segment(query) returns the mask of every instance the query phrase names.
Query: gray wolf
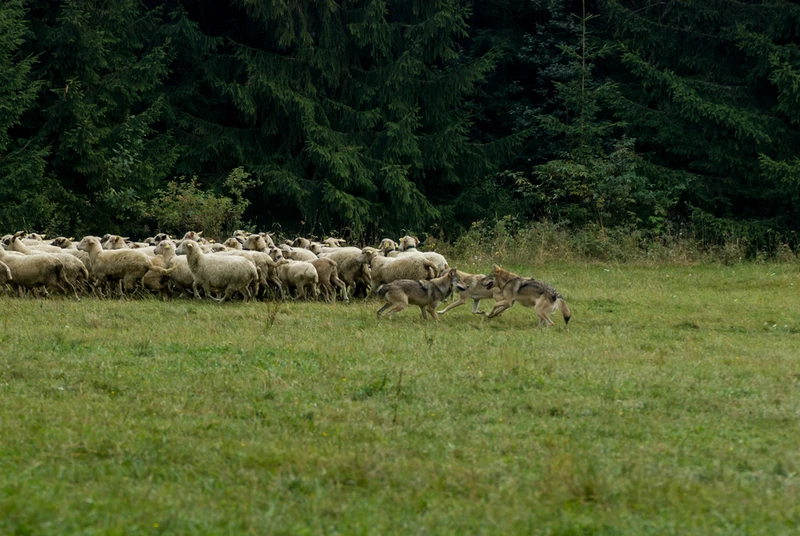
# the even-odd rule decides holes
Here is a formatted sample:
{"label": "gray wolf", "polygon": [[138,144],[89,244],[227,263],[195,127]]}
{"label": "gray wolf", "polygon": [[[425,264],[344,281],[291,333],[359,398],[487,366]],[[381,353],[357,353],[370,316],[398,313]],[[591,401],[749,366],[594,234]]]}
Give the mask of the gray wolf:
{"label": "gray wolf", "polygon": [[571,312],[564,299],[553,287],[542,281],[531,278],[522,277],[495,264],[483,285],[486,289],[498,288],[502,293],[502,299],[496,302],[487,318],[492,318],[498,316],[518,302],[522,305],[528,307],[534,307],[539,319],[539,325],[549,326],[554,324],[549,315],[557,309],[561,309],[566,325],[571,320]]}
{"label": "gray wolf", "polygon": [[502,293],[497,287],[491,288],[484,287],[483,283],[487,280],[487,276],[482,274],[470,274],[465,272],[457,271],[457,273],[466,287],[466,290],[460,292],[460,299],[437,313],[442,316],[448,311],[456,307],[466,304],[469,298],[473,299],[472,314],[485,314],[477,309],[481,300],[486,299],[502,300]]}
{"label": "gray wolf", "polygon": [[467,289],[458,274],[456,269],[450,269],[440,277],[429,280],[418,280],[402,279],[381,285],[376,289],[376,296],[384,299],[388,302],[376,312],[378,317],[388,309],[387,317],[406,308],[410,305],[416,305],[420,307],[423,320],[427,319],[426,310],[438,322],[436,307],[443,301],[456,289],[463,291]]}

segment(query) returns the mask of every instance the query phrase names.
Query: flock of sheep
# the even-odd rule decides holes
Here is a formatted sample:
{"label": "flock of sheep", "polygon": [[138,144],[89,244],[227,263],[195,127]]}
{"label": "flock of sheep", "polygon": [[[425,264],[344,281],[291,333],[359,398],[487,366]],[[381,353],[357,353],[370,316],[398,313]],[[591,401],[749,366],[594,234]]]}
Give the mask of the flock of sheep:
{"label": "flock of sheep", "polygon": [[425,280],[435,278],[448,268],[447,260],[436,252],[418,252],[419,239],[406,235],[398,243],[390,239],[383,239],[377,247],[345,247],[342,240],[332,238],[316,243],[302,237],[276,246],[270,234],[239,231],[222,243],[206,240],[201,233],[189,231],[178,241],[163,233],[139,243],[114,235],[88,236],[76,243],[64,237],[47,242],[40,235],[21,232],[3,237],[0,246],[0,289],[11,290],[20,297],[26,294],[47,296],[50,292],[72,296],[93,295],[99,297],[136,295],[143,289],[166,298],[178,296],[212,299],[221,303],[239,297],[245,300],[294,297],[298,298],[348,301],[356,293],[368,294],[382,284],[401,279]]}

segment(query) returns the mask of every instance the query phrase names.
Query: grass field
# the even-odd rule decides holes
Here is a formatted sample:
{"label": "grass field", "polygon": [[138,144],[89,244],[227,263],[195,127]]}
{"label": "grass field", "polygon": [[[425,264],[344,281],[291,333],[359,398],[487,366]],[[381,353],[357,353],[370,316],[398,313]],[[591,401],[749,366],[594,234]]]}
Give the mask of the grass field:
{"label": "grass field", "polygon": [[534,311],[516,306],[494,321],[470,315],[467,306],[452,311],[438,324],[423,324],[416,308],[376,322],[377,302],[332,305],[295,303],[281,306],[270,328],[271,304],[216,304],[191,301],[73,301],[0,298],[0,534],[676,534],[798,534],[800,520],[800,269],[791,264],[673,267],[556,264],[535,268],[510,267],[550,280],[566,297],[575,315],[568,331],[556,312],[557,328],[538,329]]}

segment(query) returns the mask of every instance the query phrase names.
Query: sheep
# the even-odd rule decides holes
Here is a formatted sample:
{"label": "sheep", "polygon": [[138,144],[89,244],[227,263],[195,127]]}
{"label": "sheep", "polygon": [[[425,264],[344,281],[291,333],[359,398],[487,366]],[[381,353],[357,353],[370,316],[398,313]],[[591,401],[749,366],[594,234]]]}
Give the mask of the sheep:
{"label": "sheep", "polygon": [[290,245],[296,248],[307,249],[308,249],[310,244],[311,244],[310,240],[306,239],[307,238],[297,237]]}
{"label": "sheep", "polygon": [[308,289],[310,288],[314,298],[318,297],[317,285],[319,282],[319,277],[314,265],[309,262],[303,261],[297,261],[285,258],[281,255],[282,251],[278,248],[272,248],[270,255],[276,260],[277,272],[282,284],[281,291],[285,300],[285,294],[284,287],[288,289],[295,286],[298,296],[301,295],[306,299],[308,296]]}
{"label": "sheep", "polygon": [[[154,269],[147,272],[142,278],[142,283],[145,288],[149,290],[158,292],[163,298],[167,298],[169,295],[169,291],[168,284],[172,274],[157,270]],[[166,268],[168,267],[163,256],[154,255],[151,259],[153,266],[159,268]]]}
{"label": "sheep", "polygon": [[270,247],[275,247],[270,245],[264,237],[264,236],[256,234],[252,234],[247,237],[242,245],[244,250],[251,250],[263,252],[268,252]]}
{"label": "sheep", "polygon": [[329,302],[335,301],[336,293],[335,287],[341,290],[344,301],[349,303],[346,286],[338,276],[338,269],[337,264],[333,259],[327,258],[320,258],[310,261],[317,271],[319,283],[324,299]]}
{"label": "sheep", "polygon": [[385,238],[381,240],[377,249],[384,256],[395,256],[392,254],[398,250],[398,244],[389,238]]}
{"label": "sheep", "polygon": [[230,237],[224,241],[222,245],[230,249],[241,250],[243,249],[242,244],[238,239],[234,237]]}
{"label": "sheep", "polygon": [[176,247],[174,242],[168,238],[159,242],[155,249],[155,253],[162,256],[166,267],[170,268],[174,267],[174,271],[169,274],[170,280],[174,288],[181,292],[184,297],[190,297],[189,291],[194,283],[194,278],[189,267],[186,255],[180,256],[175,254]]}
{"label": "sheep", "polygon": [[62,249],[74,248],[75,247],[72,241],[74,238],[68,238],[61,236],[54,239],[50,244],[52,246],[58,247]]}
{"label": "sheep", "polygon": [[283,252],[284,257],[291,260],[302,261],[312,261],[318,257],[309,250],[290,246],[286,245],[281,245],[280,248]]}
{"label": "sheep", "polygon": [[46,296],[48,288],[58,290],[66,294],[66,281],[63,276],[63,263],[54,256],[46,255],[26,255],[16,252],[8,252],[0,245],[0,262],[4,263],[10,270],[12,278],[11,282],[19,297],[23,295],[22,288],[35,289],[42,287]]}
{"label": "sheep", "polygon": [[442,273],[449,268],[448,262],[444,256],[435,252],[421,252],[416,249],[420,242],[418,238],[407,235],[400,239],[398,250],[399,251],[388,253],[387,256],[394,257],[394,256],[401,257],[415,254],[422,255],[435,264],[439,273]]}
{"label": "sheep", "polygon": [[335,261],[337,264],[338,277],[344,282],[346,286],[352,288],[351,295],[355,293],[360,284],[369,292],[371,278],[369,267],[369,260],[366,259],[361,249],[353,247],[341,247],[339,248],[331,248],[320,253],[320,258],[329,258]]}
{"label": "sheep", "polygon": [[421,255],[411,255],[404,257],[383,257],[377,249],[368,247],[363,250],[365,259],[369,259],[372,279],[372,287],[376,288],[382,284],[388,283],[400,279],[418,280],[435,278],[439,273],[435,264]]}
{"label": "sheep", "polygon": [[330,237],[326,239],[322,242],[328,247],[335,248],[343,247],[346,243],[347,242],[343,239],[339,239]]}
{"label": "sheep", "polygon": [[264,252],[231,249],[217,254],[222,255],[234,255],[246,258],[254,264],[260,273],[259,282],[266,293],[270,283],[274,284],[279,290],[281,287],[281,283],[276,271],[276,264],[273,258],[268,254]]}
{"label": "sheep", "polygon": [[224,252],[229,249],[222,244],[215,243],[213,242],[206,241],[204,242],[198,242],[201,248],[204,253],[217,253]]}
{"label": "sheep", "polygon": [[153,265],[151,258],[140,250],[127,249],[117,250],[104,250],[96,237],[84,237],[78,246],[79,250],[85,251],[89,254],[92,274],[95,278],[100,288],[108,280],[118,280],[119,295],[123,295],[123,283],[125,290],[132,290],[136,285],[146,275],[148,271],[153,270],[168,275],[174,269],[167,269]]}
{"label": "sheep", "polygon": [[102,249],[107,250],[114,250],[129,249],[126,242],[127,238],[124,238],[118,235],[108,235],[108,234],[103,237],[105,241],[101,240]]}
{"label": "sheep", "polygon": [[2,287],[9,283],[13,280],[12,274],[10,268],[4,263],[0,261],[0,287]]}
{"label": "sheep", "polygon": [[[203,253],[198,243],[193,240],[185,240],[175,253],[186,253],[189,267],[194,277],[193,288],[195,297],[199,299],[198,287],[202,287],[206,295],[222,304],[231,298],[236,291],[241,292],[244,296],[246,302],[252,297],[251,288],[258,284],[259,276],[255,265],[249,260],[243,257],[231,255],[216,255]],[[224,289],[225,295],[220,299],[213,298],[212,289]]]}
{"label": "sheep", "polygon": [[82,261],[74,256],[67,253],[62,249],[54,246],[45,246],[56,250],[53,252],[50,250],[40,250],[36,248],[24,245],[18,237],[13,237],[9,246],[9,250],[18,252],[27,255],[51,255],[58,259],[63,264],[63,276],[68,283],[68,288],[71,287],[76,299],[80,300],[77,291],[78,288],[86,290],[88,288],[89,276],[88,270]]}
{"label": "sheep", "polygon": [[82,262],[89,272],[89,278],[92,279],[91,270],[91,261],[89,255],[84,251],[77,250],[72,238],[58,237],[50,245],[60,247],[63,253],[69,254],[77,258]]}

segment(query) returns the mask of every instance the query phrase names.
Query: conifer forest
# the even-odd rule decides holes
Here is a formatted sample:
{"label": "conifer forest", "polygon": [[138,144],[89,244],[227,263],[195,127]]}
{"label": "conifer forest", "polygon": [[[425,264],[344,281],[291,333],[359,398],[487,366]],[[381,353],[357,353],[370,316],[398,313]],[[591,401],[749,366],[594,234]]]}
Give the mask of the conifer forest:
{"label": "conifer forest", "polygon": [[362,238],[407,231],[455,238],[476,223],[510,217],[517,222],[551,221],[567,227],[632,228],[653,234],[701,227],[710,239],[728,234],[744,235],[755,247],[798,246],[800,195],[800,4],[789,0],[4,0],[0,5],[0,231],[24,229],[68,235],[111,232],[133,236],[198,227],[228,231],[239,225],[322,234],[333,230]]}

